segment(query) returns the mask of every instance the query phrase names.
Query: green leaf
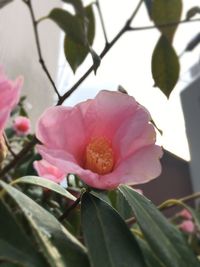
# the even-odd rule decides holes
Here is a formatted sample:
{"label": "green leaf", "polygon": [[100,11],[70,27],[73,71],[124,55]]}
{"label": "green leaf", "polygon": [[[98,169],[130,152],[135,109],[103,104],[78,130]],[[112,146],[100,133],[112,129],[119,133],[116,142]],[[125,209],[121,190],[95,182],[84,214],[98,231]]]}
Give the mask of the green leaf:
{"label": "green leaf", "polygon": [[16,180],[12,182],[12,185],[20,183],[26,183],[34,185],[41,186],[57,193],[71,200],[75,201],[76,199],[74,196],[61,186],[54,182],[44,178],[36,176],[24,176],[24,177],[17,179]]}
{"label": "green leaf", "polygon": [[122,184],[119,188],[129,203],[133,210],[138,223],[142,231],[145,238],[152,250],[155,254],[159,260],[161,262],[168,267],[199,267],[200,265],[196,257],[183,236],[180,231],[171,224],[168,221],[154,205],[151,201],[147,199],[143,196],[139,194],[129,187]]}
{"label": "green leaf", "polygon": [[141,249],[144,256],[144,257],[147,267],[166,267],[166,265],[164,265],[158,260],[156,256],[152,251],[150,247],[148,245],[143,239],[139,238],[137,238],[138,243]]}
{"label": "green leaf", "polygon": [[[152,18],[155,23],[155,25],[164,25],[180,21],[182,9],[182,0],[154,0],[152,6]],[[165,27],[158,27],[162,34],[166,36],[169,41],[172,42],[175,31],[176,31],[177,25],[173,25],[175,26]]]}
{"label": "green leaf", "polygon": [[1,200],[0,205],[0,225],[1,229],[0,234],[0,260],[6,260],[11,262],[20,263],[27,267],[46,267],[46,263],[40,254],[36,250],[35,246],[31,242],[20,227],[10,211],[8,209],[5,204]]}
{"label": "green leaf", "polygon": [[0,182],[1,186],[18,205],[23,212],[31,227],[33,231],[41,251],[44,255],[49,263],[50,266],[55,267],[81,267],[79,266],[89,267],[89,264],[87,256],[85,247],[74,237],[58,222],[56,218],[40,206],[31,199],[13,187],[1,181]]}
{"label": "green leaf", "polygon": [[130,206],[127,202],[125,198],[122,193],[118,191],[117,198],[116,208],[122,218],[125,220],[130,218],[133,217],[133,212]]}
{"label": "green leaf", "polygon": [[179,73],[180,69],[178,57],[174,49],[169,42],[165,36],[161,36],[154,50],[152,57],[152,74],[155,82],[155,86],[159,87],[164,94],[168,97],[173,89],[177,82],[179,77]]}
{"label": "green leaf", "polygon": [[2,8],[6,5],[12,2],[14,0],[0,0],[0,8]]}
{"label": "green leaf", "polygon": [[126,224],[115,210],[109,205],[104,201],[88,193],[85,193],[82,198],[81,205],[81,218],[82,222],[84,239],[86,243],[92,266],[99,267],[122,267],[124,266],[143,267],[145,266],[140,249],[134,237],[131,233]]}
{"label": "green leaf", "polygon": [[77,14],[84,15],[84,9],[83,4],[81,0],[61,0],[64,2],[72,5],[76,13]]}
{"label": "green leaf", "polygon": [[88,43],[87,42],[85,34],[85,29],[84,25],[83,20],[78,17],[74,16],[67,11],[62,9],[56,8],[52,10],[48,16],[51,19],[63,30],[68,37],[76,43],[84,46]]}
{"label": "green leaf", "polygon": [[[65,56],[73,71],[75,73],[78,67],[82,64],[89,52],[89,46],[85,46],[79,43],[73,41],[70,37],[66,35],[64,41],[64,48]],[[89,5],[89,6],[85,8],[85,13],[88,20],[87,33],[87,40],[89,45],[91,46],[93,43],[94,38],[95,34],[95,22],[94,15],[92,7],[92,5]]]}
{"label": "green leaf", "polygon": [[[28,266],[32,267],[39,266],[43,266],[43,267],[47,266],[45,262],[44,266],[39,263],[41,265],[35,265],[34,260],[32,263],[32,260],[29,256],[25,254],[20,250],[18,248],[14,247],[4,240],[0,239],[0,260],[2,260],[18,264],[22,267],[28,267]],[[31,257],[31,254],[30,255]]]}
{"label": "green leaf", "polygon": [[146,6],[148,14],[151,20],[151,12],[153,0],[144,0],[144,2]]}
{"label": "green leaf", "polygon": [[200,7],[199,6],[195,6],[191,8],[187,11],[186,16],[186,20],[190,20],[191,18],[198,14],[200,14]]}

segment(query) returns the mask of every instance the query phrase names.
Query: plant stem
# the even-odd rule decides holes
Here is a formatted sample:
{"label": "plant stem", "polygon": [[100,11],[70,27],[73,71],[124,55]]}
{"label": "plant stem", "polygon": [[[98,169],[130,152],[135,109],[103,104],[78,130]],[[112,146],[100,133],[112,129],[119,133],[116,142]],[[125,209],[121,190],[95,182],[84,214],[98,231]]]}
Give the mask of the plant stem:
{"label": "plant stem", "polygon": [[4,175],[10,170],[18,164],[25,156],[30,150],[38,141],[36,137],[34,136],[33,135],[33,139],[28,143],[27,144],[18,154],[16,154],[14,159],[0,171],[0,177],[4,177],[2,176]]}
{"label": "plant stem", "polygon": [[35,15],[33,9],[31,0],[27,0],[25,1],[23,0],[24,4],[25,2],[28,7],[30,12],[30,13],[33,26],[34,33],[36,44],[39,60],[39,62],[41,65],[45,73],[53,87],[54,90],[58,97],[59,100],[61,97],[55,84],[47,68],[42,55],[40,42],[39,37],[38,29],[37,26],[38,24],[35,18]]}
{"label": "plant stem", "polygon": [[106,44],[108,44],[108,40],[106,31],[105,26],[104,20],[103,17],[101,10],[100,3],[99,5],[99,0],[96,0],[96,4],[100,19],[101,23],[104,36]]}
{"label": "plant stem", "polygon": [[9,143],[9,141],[5,133],[4,132],[3,136],[6,146],[8,150],[13,157],[14,159],[16,156],[16,154],[12,149]]}
{"label": "plant stem", "polygon": [[186,20],[177,21],[165,24],[161,24],[149,26],[135,27],[129,27],[128,31],[137,31],[148,30],[160,28],[168,28],[181,24],[196,22],[199,22],[200,20],[200,18],[196,19]]}

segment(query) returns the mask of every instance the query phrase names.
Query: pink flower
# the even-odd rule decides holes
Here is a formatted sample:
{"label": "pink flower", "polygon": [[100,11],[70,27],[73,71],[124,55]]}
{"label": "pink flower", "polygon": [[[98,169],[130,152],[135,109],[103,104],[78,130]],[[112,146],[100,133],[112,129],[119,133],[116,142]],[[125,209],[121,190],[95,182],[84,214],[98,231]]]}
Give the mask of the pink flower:
{"label": "pink flower", "polygon": [[50,164],[46,161],[45,160],[41,160],[39,161],[34,161],[33,165],[37,172],[39,176],[50,180],[55,182],[58,183],[62,182],[66,175],[62,172],[56,167]]}
{"label": "pink flower", "polygon": [[133,97],[118,92],[102,91],[94,99],[86,101],[79,104],[72,108],[59,106],[50,108],[45,111],[38,122],[36,132],[37,138],[44,144],[37,146],[39,152],[45,160],[56,166],[66,174],[71,173],[78,175],[85,183],[92,187],[102,189],[112,189],[123,183],[131,185],[145,183],[158,176],[161,171],[160,158],[162,154],[161,148],[155,144],[156,134],[153,125],[149,123],[150,116],[146,109],[137,103]]}
{"label": "pink flower", "polygon": [[195,227],[194,223],[190,220],[184,220],[179,226],[179,227],[183,232],[192,233],[194,232],[195,228]]}
{"label": "pink flower", "polygon": [[8,119],[12,110],[18,102],[19,101],[21,86],[22,88],[23,81],[22,77],[18,77],[15,81],[8,80],[3,71],[2,67],[0,65],[0,135],[2,134],[3,130]]}
{"label": "pink flower", "polygon": [[187,209],[184,209],[178,213],[179,216],[187,220],[191,220],[192,219],[192,215],[191,214]]}
{"label": "pink flower", "polygon": [[30,131],[31,126],[30,121],[30,119],[26,117],[22,116],[20,116],[16,118],[13,123],[13,128],[16,132],[17,134],[22,136],[27,135]]}

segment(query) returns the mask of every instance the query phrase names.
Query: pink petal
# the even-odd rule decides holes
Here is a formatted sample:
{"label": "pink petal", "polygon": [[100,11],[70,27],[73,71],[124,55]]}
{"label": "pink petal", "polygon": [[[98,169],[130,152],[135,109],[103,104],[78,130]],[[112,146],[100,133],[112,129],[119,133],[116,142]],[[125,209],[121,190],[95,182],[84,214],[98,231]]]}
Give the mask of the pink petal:
{"label": "pink petal", "polygon": [[125,119],[131,115],[133,115],[137,109],[138,105],[134,98],[122,93],[109,91],[104,90],[99,92],[96,97],[94,101],[89,106],[87,111],[85,115],[85,122],[88,134],[93,137],[100,136],[104,136],[111,139],[113,135],[118,128]]}
{"label": "pink petal", "polygon": [[58,183],[62,182],[66,175],[62,172],[56,167],[50,164],[46,161],[45,160],[41,160],[39,161],[34,161],[33,166],[34,164],[34,167],[38,173],[40,177],[44,177],[45,178],[53,181],[57,183]]}
{"label": "pink petal", "polygon": [[81,155],[85,146],[85,128],[82,114],[83,110],[78,107],[74,108],[64,107],[60,106],[58,107],[52,107],[48,109],[44,112],[42,116],[39,120],[36,128],[37,138],[46,146],[50,148],[61,149],[68,152],[72,154],[80,161],[82,160]]}
{"label": "pink petal", "polygon": [[3,72],[1,67],[0,74],[0,133],[2,132],[4,127],[5,127],[5,123],[6,123],[10,115],[10,113],[17,103],[18,103],[20,95],[20,91],[23,84],[23,78],[21,77],[17,78],[14,82],[10,80],[9,81]]}
{"label": "pink petal", "polygon": [[163,153],[161,148],[159,146],[151,145],[139,150],[120,162],[120,164],[114,168],[113,172],[111,173],[100,177],[100,183],[98,183],[98,188],[105,189],[105,188],[110,189],[117,187],[120,184],[126,184],[133,185],[145,183],[159,176],[161,172],[161,165],[159,160],[162,156]]}
{"label": "pink petal", "polygon": [[149,113],[141,106],[140,105],[134,115],[128,117],[121,125],[114,136],[113,141],[113,147],[117,154],[118,154],[118,158],[122,160],[123,158],[128,156],[128,155],[132,154],[142,147],[150,145],[155,143],[156,137],[156,133],[154,129],[153,125],[149,124]]}
{"label": "pink petal", "polygon": [[44,159],[58,168],[64,173],[66,174],[66,175],[71,173],[74,174],[78,175],[85,183],[89,185],[94,186],[99,176],[99,175],[88,170],[82,168],[71,155],[61,150],[57,150],[49,148],[45,148],[45,147],[41,145],[37,145],[37,149]]}

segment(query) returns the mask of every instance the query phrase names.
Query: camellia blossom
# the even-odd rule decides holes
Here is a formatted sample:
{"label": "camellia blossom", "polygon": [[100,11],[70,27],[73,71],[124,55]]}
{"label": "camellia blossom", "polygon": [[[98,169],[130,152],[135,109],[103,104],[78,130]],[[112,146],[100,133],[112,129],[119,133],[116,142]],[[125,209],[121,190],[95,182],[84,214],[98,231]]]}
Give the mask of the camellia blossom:
{"label": "camellia blossom", "polygon": [[190,220],[184,220],[179,226],[179,227],[183,232],[192,233],[195,231],[195,227],[194,223]]}
{"label": "camellia blossom", "polygon": [[20,91],[23,83],[23,78],[21,77],[19,77],[14,81],[9,80],[4,73],[4,72],[1,66],[0,69],[0,136],[1,136],[4,129],[6,123],[8,119],[13,108],[15,107],[19,100],[20,95]]}
{"label": "camellia blossom", "polygon": [[43,145],[38,145],[37,149],[44,159],[57,167],[66,174],[72,173],[78,175],[83,182],[92,187],[100,189],[111,189],[115,188],[120,184],[126,184],[133,185],[147,182],[160,175],[161,171],[160,159],[162,155],[162,150],[159,146],[155,145],[156,135],[154,127],[150,122],[150,114],[145,108],[136,102],[134,98],[123,93],[110,91],[102,91],[97,94],[95,99],[83,102],[73,107],[62,107],[64,106],[51,107],[44,112],[38,122],[36,129],[36,135]]}
{"label": "camellia blossom", "polygon": [[179,216],[187,220],[191,220],[192,218],[192,214],[186,209],[181,210],[178,214]]}
{"label": "camellia blossom", "polygon": [[33,165],[37,172],[39,176],[50,180],[55,182],[58,183],[62,182],[66,175],[62,172],[56,167],[44,160],[40,160],[38,161],[34,161]]}
{"label": "camellia blossom", "polygon": [[30,131],[31,126],[30,121],[30,119],[26,117],[22,116],[18,116],[17,119],[16,117],[13,123],[13,129],[16,131],[17,135],[21,135],[22,136],[27,135]]}

